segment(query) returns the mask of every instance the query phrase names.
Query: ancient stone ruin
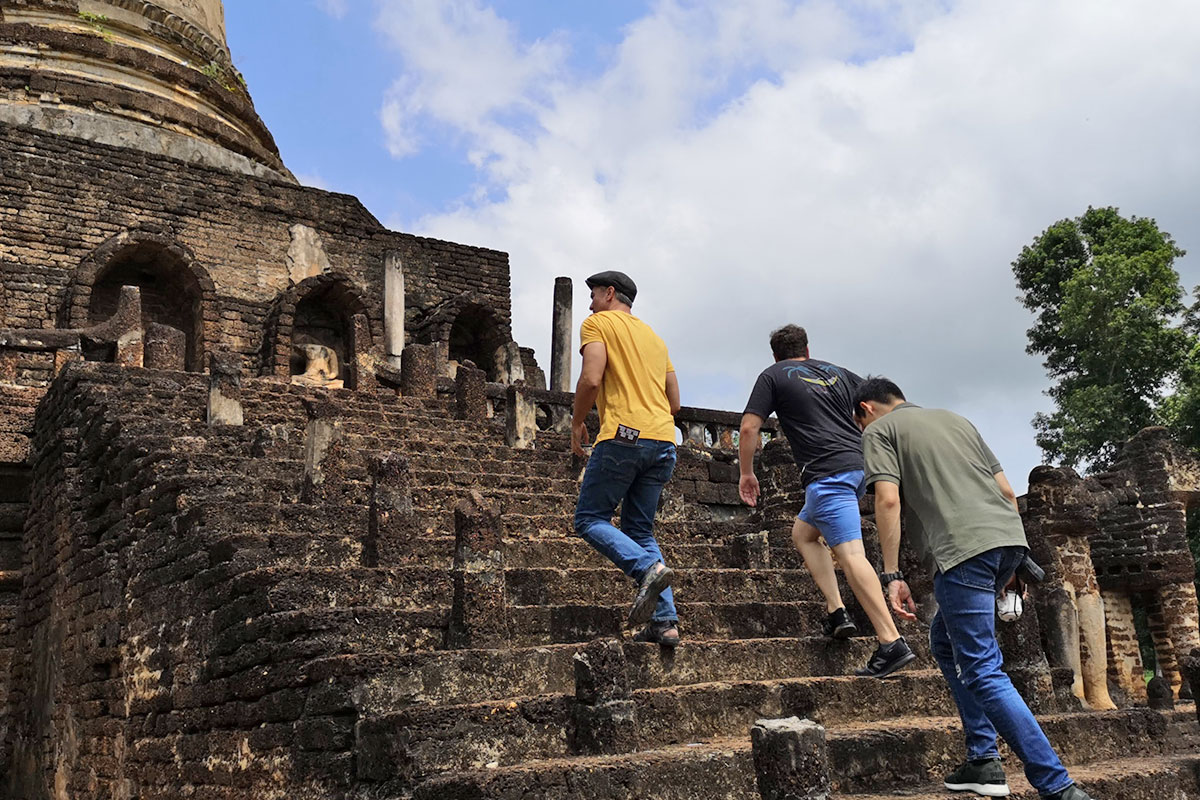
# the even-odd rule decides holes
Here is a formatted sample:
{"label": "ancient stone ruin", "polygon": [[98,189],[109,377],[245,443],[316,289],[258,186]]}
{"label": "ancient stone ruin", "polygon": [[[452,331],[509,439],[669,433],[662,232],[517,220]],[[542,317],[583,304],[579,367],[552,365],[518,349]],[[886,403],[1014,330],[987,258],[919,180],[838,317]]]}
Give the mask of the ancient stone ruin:
{"label": "ancient stone ruin", "polygon": [[[737,501],[736,413],[685,407],[679,414],[680,464],[663,497],[658,526],[666,555],[684,576],[677,587],[685,644],[673,653],[630,641],[621,627],[632,586],[572,534],[571,518],[583,464],[569,454],[572,282],[556,283],[548,382],[532,351],[513,342],[506,254],[386,230],[356,199],[298,185],[289,174],[229,59],[220,0],[0,0],[0,620],[0,797],[255,800],[274,798],[737,798],[926,796],[963,754],[955,708],[928,654],[923,623],[901,626],[922,660],[890,681],[846,677],[873,649],[873,640],[826,641],[819,635],[823,606],[788,537],[803,495],[784,443],[768,440],[760,455],[764,501],[754,514]],[[1200,790],[1200,725],[1188,693],[1200,678],[1194,572],[1183,527],[1200,498],[1200,468],[1155,429],[1133,438],[1112,472],[1084,479],[1064,470],[1035,470],[1025,504],[1028,533],[1049,576],[1030,613],[1003,630],[1007,667],[1075,776],[1100,798],[1193,798]],[[1154,642],[1155,664],[1144,662],[1135,639],[1140,613]],[[1009,760],[1019,797],[1033,797]],[[1147,691],[1143,669],[1162,676]],[[928,598],[928,575],[913,586]]]}

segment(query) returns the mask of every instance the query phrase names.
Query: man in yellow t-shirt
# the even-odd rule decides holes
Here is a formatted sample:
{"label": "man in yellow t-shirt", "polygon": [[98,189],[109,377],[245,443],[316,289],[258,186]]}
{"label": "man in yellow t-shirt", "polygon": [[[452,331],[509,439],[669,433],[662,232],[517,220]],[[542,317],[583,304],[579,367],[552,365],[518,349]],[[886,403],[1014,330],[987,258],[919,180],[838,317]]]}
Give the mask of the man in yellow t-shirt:
{"label": "man in yellow t-shirt", "polygon": [[[631,307],[637,291],[635,283],[621,271],[606,271],[587,278],[593,314],[581,324],[582,372],[576,388],[572,426],[572,450],[582,456],[589,436],[584,422],[595,402],[600,418],[600,429],[585,471],[574,520],[575,531],[639,584],[627,622],[629,626],[646,625],[634,638],[671,647],[678,645],[677,616],[670,587],[674,574],[665,564],[653,533],[654,518],[662,488],[672,474],[676,462],[674,414],[680,407],[678,382],[664,342],[649,326],[632,315]],[[621,529],[610,523],[619,503],[621,507]]]}

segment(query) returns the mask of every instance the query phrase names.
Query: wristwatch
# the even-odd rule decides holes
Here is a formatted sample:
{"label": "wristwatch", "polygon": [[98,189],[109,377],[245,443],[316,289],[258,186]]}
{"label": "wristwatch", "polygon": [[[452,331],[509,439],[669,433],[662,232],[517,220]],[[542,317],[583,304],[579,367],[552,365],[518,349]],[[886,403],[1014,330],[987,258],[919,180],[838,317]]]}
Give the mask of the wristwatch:
{"label": "wristwatch", "polygon": [[885,589],[893,582],[898,581],[904,581],[904,576],[901,570],[897,570],[893,572],[885,572],[880,574],[879,578],[882,585]]}

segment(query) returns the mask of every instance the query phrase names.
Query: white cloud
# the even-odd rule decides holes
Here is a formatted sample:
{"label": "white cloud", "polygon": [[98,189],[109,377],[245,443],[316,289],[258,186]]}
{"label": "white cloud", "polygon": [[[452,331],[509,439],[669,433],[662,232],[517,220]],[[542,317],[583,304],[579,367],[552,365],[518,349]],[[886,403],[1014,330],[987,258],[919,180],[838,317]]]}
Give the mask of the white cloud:
{"label": "white cloud", "polygon": [[317,6],[323,11],[336,19],[343,19],[348,12],[350,0],[315,0]]}
{"label": "white cloud", "polygon": [[294,173],[295,178],[303,186],[311,187],[326,190],[332,190],[330,184],[318,173]]}
{"label": "white cloud", "polygon": [[[512,257],[514,334],[547,361],[553,277],[571,274],[578,283],[576,322],[586,313],[581,278],[603,268],[623,268],[641,289],[636,310],[668,340],[687,403],[740,409],[755,374],[770,360],[765,336],[773,326],[793,320],[808,327],[815,355],[894,377],[916,402],[953,407],[976,419],[1019,484],[1039,458],[1027,420],[1048,402],[1038,394],[1047,383],[1037,362],[1023,353],[1028,318],[1017,302],[1009,262],[1045,226],[1095,205],[1119,205],[1123,212],[1156,217],[1184,248],[1200,248],[1194,132],[1199,128],[1200,54],[1191,34],[1200,24],[1200,7],[1187,0],[1157,0],[1144,4],[1098,4],[1089,0],[965,0],[959,3],[862,1],[657,2],[651,14],[631,25],[603,73],[584,79],[565,75],[565,39],[523,44],[513,26],[472,0],[437,9],[408,2],[387,5],[380,21],[410,67],[391,92],[384,115],[396,154],[413,153],[435,129],[459,135],[479,167],[483,198],[415,222],[418,233],[508,250]],[[1200,284],[1200,270],[1184,259],[1185,286]]]}

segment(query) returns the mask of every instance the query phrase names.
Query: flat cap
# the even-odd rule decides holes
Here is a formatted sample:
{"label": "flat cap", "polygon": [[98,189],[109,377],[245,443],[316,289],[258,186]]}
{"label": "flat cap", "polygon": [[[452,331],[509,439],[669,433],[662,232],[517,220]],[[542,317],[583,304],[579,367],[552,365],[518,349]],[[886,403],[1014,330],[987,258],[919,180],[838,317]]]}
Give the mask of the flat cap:
{"label": "flat cap", "polygon": [[636,284],[628,275],[619,271],[610,270],[595,274],[587,278],[585,282],[588,288],[612,286],[617,292],[626,296],[631,302],[635,299],[637,292]]}

